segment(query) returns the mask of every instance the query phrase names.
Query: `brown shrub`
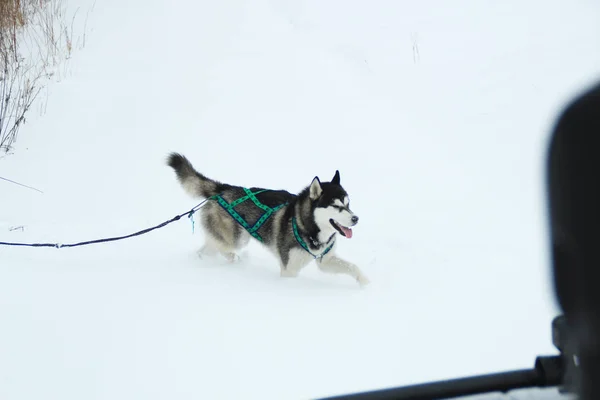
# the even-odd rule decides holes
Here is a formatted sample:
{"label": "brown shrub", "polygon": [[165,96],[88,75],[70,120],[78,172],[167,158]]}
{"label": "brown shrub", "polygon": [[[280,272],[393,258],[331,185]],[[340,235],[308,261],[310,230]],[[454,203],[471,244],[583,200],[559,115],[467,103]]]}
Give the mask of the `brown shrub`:
{"label": "brown shrub", "polygon": [[70,58],[73,47],[72,26],[75,16],[69,21],[66,17],[64,0],[0,0],[0,151],[8,152],[16,139],[18,130],[24,122],[27,113],[47,81],[56,74],[58,66]]}

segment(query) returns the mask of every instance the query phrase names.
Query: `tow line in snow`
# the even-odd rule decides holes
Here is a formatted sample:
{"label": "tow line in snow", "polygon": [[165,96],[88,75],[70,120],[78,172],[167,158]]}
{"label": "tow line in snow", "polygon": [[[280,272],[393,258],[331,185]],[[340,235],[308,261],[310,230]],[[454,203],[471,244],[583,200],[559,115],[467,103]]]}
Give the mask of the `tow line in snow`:
{"label": "tow line in snow", "polygon": [[14,184],[30,189],[38,192],[43,194],[43,191],[40,190],[34,187],[29,186],[12,180],[5,178],[0,176],[0,180],[3,180],[8,182]]}
{"label": "tow line in snow", "polygon": [[204,205],[210,198],[204,200],[189,211],[178,215],[169,220],[157,225],[131,234],[123,236],[100,239],[93,240],[76,243],[65,244],[55,243],[24,243],[0,242],[0,245],[9,246],[32,247],[53,247],[58,249],[63,248],[68,248],[81,246],[100,243],[116,241],[125,239],[145,234],[150,232],[156,229],[161,228],[173,222],[177,221],[184,216],[188,216],[191,219],[193,227],[193,214]]}

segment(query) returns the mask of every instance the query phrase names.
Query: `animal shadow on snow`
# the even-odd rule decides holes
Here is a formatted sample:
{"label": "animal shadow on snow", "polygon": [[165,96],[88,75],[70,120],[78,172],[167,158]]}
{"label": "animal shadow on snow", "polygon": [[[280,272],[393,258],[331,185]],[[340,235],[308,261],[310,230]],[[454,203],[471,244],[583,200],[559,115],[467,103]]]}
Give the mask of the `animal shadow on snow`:
{"label": "animal shadow on snow", "polygon": [[[338,275],[323,275],[318,272],[316,264],[310,263],[296,279],[281,278],[276,260],[271,258],[269,253],[259,248],[252,249],[253,245],[241,252],[233,263],[220,255],[208,256],[199,256],[198,251],[189,252],[187,257],[190,267],[222,272],[224,283],[232,274],[238,277],[249,278],[260,283],[271,282],[279,287],[283,287],[289,290],[297,290],[318,289],[323,290],[342,289],[356,292],[355,282]],[[313,272],[316,276],[311,276]]]}

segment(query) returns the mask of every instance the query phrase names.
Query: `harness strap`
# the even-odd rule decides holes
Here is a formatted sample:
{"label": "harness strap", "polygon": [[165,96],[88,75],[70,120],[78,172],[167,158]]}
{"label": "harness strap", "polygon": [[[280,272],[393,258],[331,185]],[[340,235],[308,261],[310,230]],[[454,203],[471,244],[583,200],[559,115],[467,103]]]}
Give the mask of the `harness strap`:
{"label": "harness strap", "polygon": [[[264,223],[271,217],[274,212],[289,204],[287,203],[281,204],[273,208],[261,203],[255,195],[269,190],[265,189],[254,192],[247,188],[243,188],[246,195],[239,198],[229,203],[220,195],[214,196],[220,206],[228,212],[248,233],[261,242],[264,242],[263,238],[257,232]],[[264,211],[263,215],[251,226],[234,208],[249,199],[258,207]],[[319,255],[314,254],[299,234],[295,216],[292,219],[292,227],[295,238],[304,250],[316,259],[321,259],[334,247],[335,240]]]}
{"label": "harness strap", "polygon": [[309,247],[299,234],[295,216],[292,219],[292,226],[294,235],[299,244],[303,247],[305,251],[306,251],[316,259],[322,259],[333,247],[335,243],[335,239],[320,255],[316,255],[310,251]]}
{"label": "harness strap", "polygon": [[[267,191],[269,189],[265,189],[254,192],[247,188],[243,188],[246,194],[246,195],[230,203],[229,203],[219,195],[216,196],[217,203],[222,207],[243,227],[254,237],[261,242],[264,241],[257,231],[271,216],[275,212],[289,203],[285,203],[272,208],[260,202],[256,197],[257,194]],[[252,200],[255,205],[265,211],[261,217],[257,220],[253,226],[252,226],[233,208],[249,199]]]}

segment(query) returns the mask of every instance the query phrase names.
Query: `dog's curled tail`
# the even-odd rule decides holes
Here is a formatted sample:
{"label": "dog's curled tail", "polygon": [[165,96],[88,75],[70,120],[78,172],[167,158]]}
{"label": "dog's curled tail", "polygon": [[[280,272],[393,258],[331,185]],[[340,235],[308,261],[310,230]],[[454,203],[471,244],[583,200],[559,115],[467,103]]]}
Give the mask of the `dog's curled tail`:
{"label": "dog's curled tail", "polygon": [[193,166],[186,157],[178,153],[172,153],[168,155],[167,164],[175,170],[178,179],[184,189],[190,196],[197,197],[202,197],[206,198],[214,196],[221,193],[225,189],[225,185],[222,184],[207,177],[195,170]]}

